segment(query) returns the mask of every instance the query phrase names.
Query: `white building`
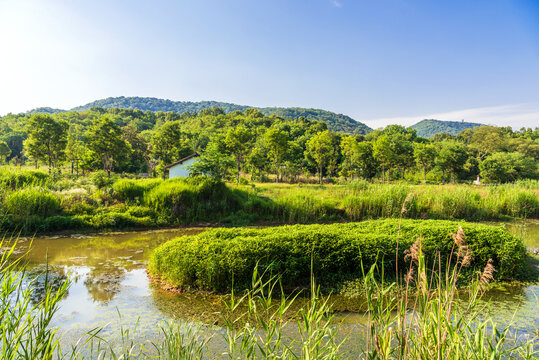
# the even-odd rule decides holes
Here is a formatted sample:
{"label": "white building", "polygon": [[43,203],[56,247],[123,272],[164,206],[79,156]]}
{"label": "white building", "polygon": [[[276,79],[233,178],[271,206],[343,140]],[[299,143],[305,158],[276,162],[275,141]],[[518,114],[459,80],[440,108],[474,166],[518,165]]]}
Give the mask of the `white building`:
{"label": "white building", "polygon": [[180,177],[189,177],[191,172],[187,167],[197,161],[197,158],[200,156],[197,152],[193,154],[188,156],[176,162],[169,165],[165,166],[165,171],[168,170],[169,172],[169,179]]}

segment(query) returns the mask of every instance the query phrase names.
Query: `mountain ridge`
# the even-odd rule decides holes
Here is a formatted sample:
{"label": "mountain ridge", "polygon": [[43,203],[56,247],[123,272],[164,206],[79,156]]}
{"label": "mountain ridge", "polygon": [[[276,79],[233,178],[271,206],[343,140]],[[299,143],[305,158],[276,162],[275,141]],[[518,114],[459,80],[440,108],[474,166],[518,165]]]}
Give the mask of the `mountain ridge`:
{"label": "mountain ridge", "polygon": [[55,109],[47,107],[33,109],[27,113],[33,113],[37,112],[50,113],[69,111],[82,111],[89,110],[93,107],[138,109],[144,111],[148,110],[153,112],[162,111],[166,112],[171,111],[182,113],[186,111],[198,113],[201,110],[214,107],[218,107],[223,109],[226,114],[237,110],[244,111],[249,108],[253,108],[257,109],[267,116],[274,114],[281,117],[295,120],[301,116],[313,120],[318,120],[326,122],[330,130],[346,133],[357,134],[365,134],[373,130],[363,123],[355,120],[348,116],[321,109],[317,109],[296,107],[257,107],[217,101],[201,101],[197,102],[185,101],[176,101],[151,97],[129,97],[121,96],[101,99],[67,110]]}
{"label": "mountain ridge", "polygon": [[459,121],[446,121],[434,119],[424,119],[415,124],[410,127],[416,130],[418,136],[424,137],[428,138],[433,136],[438,133],[448,133],[454,136],[466,129],[472,128],[480,126],[485,126],[485,124],[469,122]]}

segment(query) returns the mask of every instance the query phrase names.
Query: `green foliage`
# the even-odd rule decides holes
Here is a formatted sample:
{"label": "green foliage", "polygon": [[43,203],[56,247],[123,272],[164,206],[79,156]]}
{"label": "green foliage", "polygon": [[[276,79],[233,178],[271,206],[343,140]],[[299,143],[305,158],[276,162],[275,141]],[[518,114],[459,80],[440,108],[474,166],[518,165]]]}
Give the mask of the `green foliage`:
{"label": "green foliage", "polygon": [[69,126],[67,122],[62,120],[55,120],[52,116],[43,114],[35,114],[29,120],[27,126],[28,138],[24,141],[25,150],[30,158],[36,161],[41,160],[47,162],[50,170],[57,167],[59,161],[63,159],[65,150],[67,143],[67,131]]}
{"label": "green foliage", "polygon": [[41,186],[46,184],[49,179],[49,175],[41,171],[27,170],[5,169],[6,168],[0,170],[0,189],[6,190],[7,189],[17,189],[30,186]]}
{"label": "green foliage", "polygon": [[144,195],[144,203],[154,210],[160,215],[168,219],[173,222],[182,222],[217,221],[228,216],[241,209],[242,201],[238,191],[232,191],[221,181],[201,176],[187,179],[177,178],[162,182]]}
{"label": "green foliage", "polygon": [[115,168],[116,165],[121,159],[129,154],[131,149],[122,136],[122,132],[119,126],[115,123],[111,117],[107,116],[101,116],[98,121],[94,122],[88,130],[87,137],[89,141],[88,146],[91,152],[90,157],[96,159],[100,159],[102,165],[104,170],[107,171],[109,176],[111,171]]}
{"label": "green foliage", "polygon": [[1,140],[0,141],[0,164],[4,163],[11,154],[12,152],[9,146],[5,141]]}
{"label": "green foliage", "polygon": [[115,179],[114,177],[109,177],[107,173],[106,172],[101,170],[94,173],[91,178],[92,183],[99,189],[110,187],[114,183]]}
{"label": "green foliage", "polygon": [[486,157],[485,160],[480,163],[481,176],[488,182],[500,183],[513,182],[517,180],[528,178],[535,178],[539,176],[537,162],[532,158],[526,157],[522,154],[517,152],[509,153],[504,153],[498,152]]}
{"label": "green foliage", "polygon": [[61,212],[60,200],[55,194],[48,190],[40,187],[33,188],[27,188],[15,191],[8,195],[5,200],[5,209],[8,214],[18,218],[27,218],[31,216],[38,216],[45,217],[55,215]]}
{"label": "green foliage", "polygon": [[438,251],[445,263],[454,247],[451,235],[461,224],[466,236],[466,241],[474,256],[471,266],[465,273],[470,276],[482,269],[488,260],[492,258],[498,271],[496,275],[498,279],[516,279],[523,268],[526,250],[521,240],[514,237],[501,227],[445,221],[391,220],[379,220],[357,223],[322,225],[301,225],[254,229],[243,228],[210,230],[195,236],[186,236],[168,242],[155,249],[148,265],[151,273],[181,288],[191,288],[215,291],[228,291],[231,287],[233,278],[235,287],[244,288],[249,286],[253,269],[256,265],[274,274],[282,274],[282,283],[287,289],[309,284],[311,273],[311,260],[313,273],[319,284],[334,287],[345,281],[360,277],[362,266],[367,268],[383,260],[383,266],[386,274],[395,274],[395,252],[399,241],[398,260],[404,264],[404,249],[409,248],[416,239],[421,237],[426,256],[433,261]]}
{"label": "green foliage", "polygon": [[160,179],[143,179],[139,180],[127,179],[122,179],[115,182],[112,187],[113,188],[115,197],[124,202],[142,201],[144,194],[153,188],[159,185],[163,181]]}

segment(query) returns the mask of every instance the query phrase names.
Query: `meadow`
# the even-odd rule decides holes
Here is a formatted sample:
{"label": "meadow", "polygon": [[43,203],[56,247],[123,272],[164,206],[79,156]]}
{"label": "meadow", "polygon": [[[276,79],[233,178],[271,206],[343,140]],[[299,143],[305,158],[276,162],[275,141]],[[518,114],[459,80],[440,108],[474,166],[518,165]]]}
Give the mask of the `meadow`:
{"label": "meadow", "polygon": [[103,172],[97,172],[85,177],[70,175],[50,175],[38,170],[16,170],[5,168],[0,170],[0,226],[3,230],[27,233],[52,233],[60,231],[94,231],[167,227],[181,225],[247,225],[339,222],[401,217],[402,204],[406,201],[406,209],[402,217],[416,219],[458,219],[472,221],[507,220],[517,218],[539,218],[539,181],[531,180],[496,186],[478,186],[465,184],[447,185],[414,185],[402,183],[383,184],[357,181],[323,185],[262,183],[232,184],[201,176],[184,179],[138,179],[116,176],[109,177]]}

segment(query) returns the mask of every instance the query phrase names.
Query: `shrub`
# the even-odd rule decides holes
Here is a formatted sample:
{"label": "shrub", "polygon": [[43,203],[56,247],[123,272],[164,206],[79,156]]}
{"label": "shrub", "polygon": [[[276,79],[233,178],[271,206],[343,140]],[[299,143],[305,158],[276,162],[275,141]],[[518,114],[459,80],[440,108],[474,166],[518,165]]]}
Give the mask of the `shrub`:
{"label": "shrub", "polygon": [[95,210],[96,202],[90,195],[86,189],[81,188],[77,188],[66,191],[64,191],[59,194],[61,199],[61,205],[65,212],[69,214],[92,214]]}
{"label": "shrub", "polygon": [[55,215],[60,213],[61,211],[60,201],[56,195],[50,191],[43,188],[35,187],[37,188],[29,188],[16,191],[8,195],[5,201],[5,210],[10,214],[19,217],[39,216],[44,217]]}
{"label": "shrub", "polygon": [[92,182],[96,187],[100,189],[111,186],[114,182],[116,177],[112,176],[109,177],[107,172],[101,170],[94,173],[91,178]]}
{"label": "shrub", "polygon": [[[422,238],[423,250],[431,260],[438,251],[445,260],[454,247],[451,233],[457,232],[458,222],[429,220],[403,220],[399,230],[399,221],[392,219],[343,224],[319,225],[297,225],[258,229],[240,228],[211,230],[198,235],[181,237],[163,244],[154,251],[150,259],[149,268],[152,275],[160,277],[174,285],[183,288],[194,288],[213,291],[229,291],[234,278],[234,285],[240,288],[248,287],[251,281],[252,269],[258,264],[263,269],[282,274],[283,286],[290,288],[307,285],[310,280],[312,258],[314,276],[323,285],[334,287],[346,281],[356,279],[361,276],[361,269],[383,261],[386,274],[395,274],[397,239],[399,239],[399,260],[404,268],[404,252],[418,237]],[[463,228],[470,248],[474,254],[472,265],[467,271],[468,276],[481,269],[491,257],[498,271],[497,276],[501,279],[514,279],[524,266],[525,248],[521,240],[514,237],[501,227],[463,223]]]}

